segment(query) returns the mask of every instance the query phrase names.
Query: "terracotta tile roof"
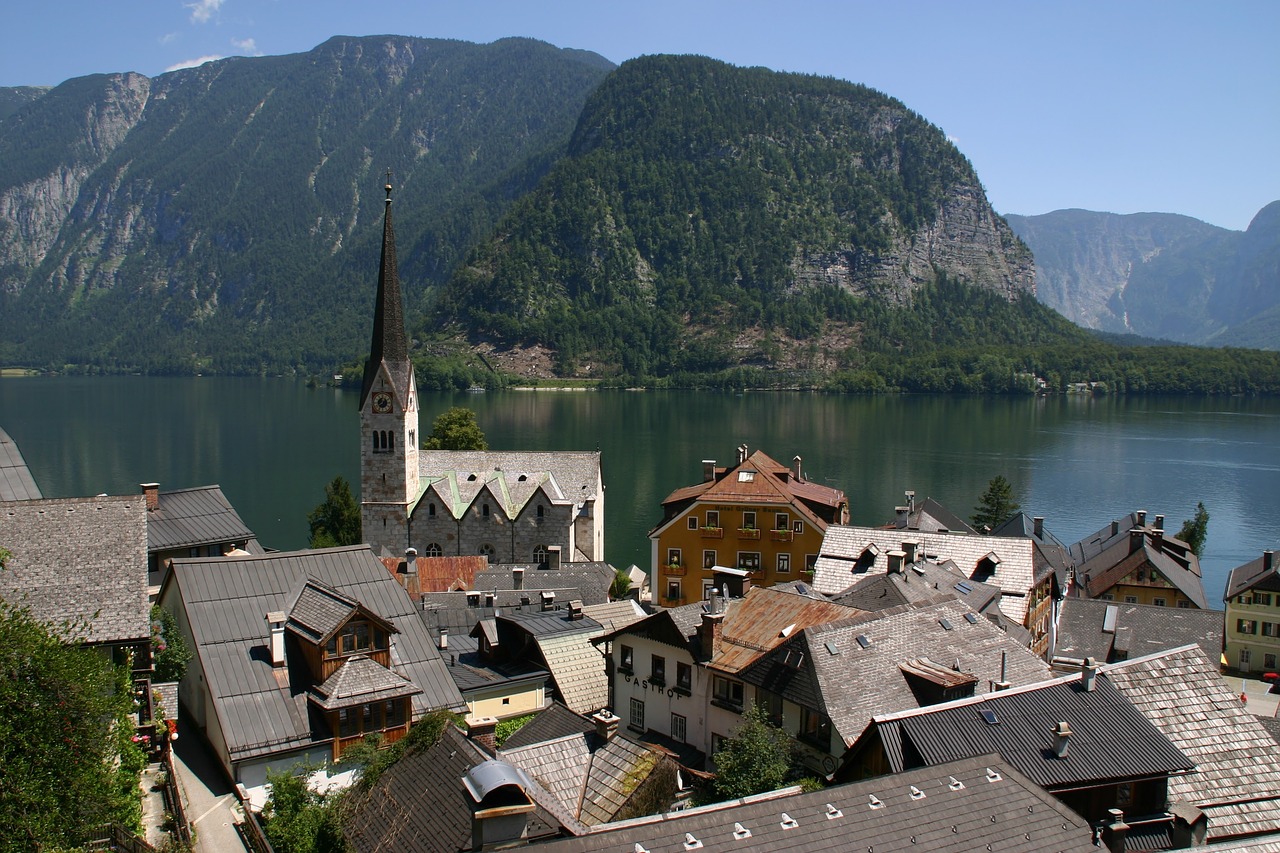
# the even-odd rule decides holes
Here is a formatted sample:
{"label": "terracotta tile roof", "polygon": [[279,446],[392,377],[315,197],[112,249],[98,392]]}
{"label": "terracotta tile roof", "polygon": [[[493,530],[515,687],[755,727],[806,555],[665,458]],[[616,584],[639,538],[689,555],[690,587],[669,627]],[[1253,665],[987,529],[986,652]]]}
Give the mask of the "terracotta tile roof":
{"label": "terracotta tile roof", "polygon": [[1243,704],[1221,676],[1217,665],[1195,644],[1103,667],[1104,676],[1197,765],[1191,773],[1169,779],[1169,799],[1193,803],[1207,814],[1209,839],[1216,840],[1267,832],[1280,832],[1280,754],[1272,737]]}
{"label": "terracotta tile roof", "polygon": [[737,673],[796,633],[810,627],[862,615],[862,611],[841,605],[771,588],[756,587],[751,589],[744,598],[729,600],[719,640],[709,666],[722,672]]}
{"label": "terracotta tile roof", "polygon": [[[489,568],[488,558],[480,554],[464,556],[418,557],[416,564],[418,580],[418,592],[409,592],[415,600],[419,600],[423,594],[472,588],[477,573]],[[381,562],[393,575],[403,575],[405,568],[405,558],[401,557],[380,557]]]}

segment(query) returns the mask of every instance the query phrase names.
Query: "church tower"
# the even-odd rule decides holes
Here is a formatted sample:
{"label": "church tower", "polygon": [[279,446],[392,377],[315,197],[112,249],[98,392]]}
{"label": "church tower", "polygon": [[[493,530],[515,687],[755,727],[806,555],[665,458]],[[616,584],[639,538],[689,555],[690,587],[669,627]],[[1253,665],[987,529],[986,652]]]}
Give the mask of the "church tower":
{"label": "church tower", "polygon": [[399,556],[408,546],[409,509],[419,496],[418,425],[418,397],[414,369],[409,359],[395,249],[392,215],[391,185],[387,183],[383,239],[370,355],[365,367],[360,398],[361,434],[361,516],[364,541],[372,545],[376,555]]}

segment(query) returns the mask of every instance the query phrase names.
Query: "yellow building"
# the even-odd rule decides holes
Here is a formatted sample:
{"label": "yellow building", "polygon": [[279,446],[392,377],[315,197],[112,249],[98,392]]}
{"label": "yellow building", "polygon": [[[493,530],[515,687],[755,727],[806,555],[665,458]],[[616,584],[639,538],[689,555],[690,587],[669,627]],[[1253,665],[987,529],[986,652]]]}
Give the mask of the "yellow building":
{"label": "yellow building", "polygon": [[804,579],[816,559],[828,524],[848,524],[848,501],[843,491],[808,481],[803,476],[800,457],[795,457],[791,467],[783,466],[759,450],[749,454],[745,445],[738,448],[737,464],[732,467],[717,467],[714,460],[704,460],[702,482],[675,490],[663,502],[664,520],[650,532],[652,573],[661,605],[675,606],[704,598],[713,584],[713,570],[717,567],[745,569],[754,586]]}
{"label": "yellow building", "polygon": [[1207,609],[1208,605],[1203,588],[1198,558],[1185,542],[1166,534],[1161,526],[1140,526],[1113,535],[1105,547],[1076,567],[1075,594],[1087,597],[1136,604],[1185,608]]}
{"label": "yellow building", "polygon": [[1225,659],[1228,667],[1244,672],[1280,672],[1277,662],[1280,657],[1280,580],[1272,551],[1266,551],[1258,558],[1234,569],[1229,576],[1225,597]]}

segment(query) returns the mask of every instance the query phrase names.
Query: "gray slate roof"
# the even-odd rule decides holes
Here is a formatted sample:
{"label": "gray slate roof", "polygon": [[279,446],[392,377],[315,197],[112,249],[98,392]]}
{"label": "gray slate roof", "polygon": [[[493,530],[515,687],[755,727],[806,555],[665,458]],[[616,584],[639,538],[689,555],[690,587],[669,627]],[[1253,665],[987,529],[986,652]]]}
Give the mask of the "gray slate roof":
{"label": "gray slate roof", "polygon": [[[367,793],[356,796],[344,828],[348,840],[357,853],[455,853],[472,848],[472,818],[461,780],[464,773],[491,758],[452,726],[447,726],[436,744],[427,749],[409,753],[385,771]],[[555,805],[548,794],[536,785],[528,793],[537,806],[530,819],[529,839],[558,835],[561,823],[547,807]]]}
{"label": "gray slate roof", "polygon": [[547,741],[594,731],[595,725],[584,716],[574,713],[561,703],[553,702],[508,738],[503,745],[503,749],[510,750]]}
{"label": "gray slate roof", "polygon": [[282,687],[273,671],[267,648],[270,632],[264,616],[273,611],[286,612],[307,578],[318,579],[398,627],[392,655],[395,670],[424,691],[413,697],[414,717],[438,707],[462,711],[466,706],[408,595],[365,545],[348,547],[239,557],[177,559],[160,595],[165,607],[184,609],[194,637],[198,658],[233,761],[287,750],[328,738],[326,733],[313,731],[306,706],[309,684],[299,675],[306,667],[290,660],[290,683]]}
{"label": "gray slate roof", "polygon": [[[947,601],[919,607],[902,606],[868,616],[807,628],[740,674],[743,680],[780,694],[803,707],[819,710],[830,718],[836,734],[849,746],[861,735],[875,715],[917,708],[920,703],[900,667],[912,659],[923,658],[951,667],[958,661],[960,671],[977,676],[976,693],[987,693],[1001,676],[1003,653],[1008,681],[1015,686],[1040,682],[1052,675],[1047,664],[982,616],[971,622],[964,616],[973,612],[959,601]],[[804,654],[799,669],[787,663],[788,655]],[[861,635],[869,641],[865,649],[856,639]],[[942,626],[943,619],[951,626],[950,631]]]}
{"label": "gray slate roof", "polygon": [[479,654],[479,640],[464,633],[451,633],[448,640],[449,649],[440,653],[447,663],[449,674],[465,697],[470,692],[500,685],[524,682],[533,679],[549,680],[550,675],[544,668],[525,660],[494,662],[484,658]]}
{"label": "gray slate roof", "polygon": [[[631,853],[639,848],[656,853],[683,852],[689,835],[708,853],[776,853],[791,850],[813,853],[844,853],[869,849],[876,853],[911,850],[952,853],[989,849],[1000,851],[1065,851],[1097,853],[1087,822],[996,756],[985,756],[808,793],[772,794],[601,827],[584,836],[547,842],[535,848],[550,853]],[[995,771],[995,781],[988,781],[988,769]],[[871,809],[872,797],[882,806]],[[914,796],[913,786],[925,796]]]}
{"label": "gray slate roof", "polygon": [[554,503],[578,505],[598,497],[601,488],[600,453],[567,451],[440,451],[424,450],[419,452],[419,468],[424,490],[434,492],[454,518],[461,517],[482,489],[488,488],[509,518],[515,518],[530,499],[541,490]]}
{"label": "gray slate roof", "polygon": [[[875,718],[874,724],[893,772],[914,766],[935,766],[960,759],[995,752],[1035,782],[1049,789],[1088,786],[1124,780],[1176,774],[1190,770],[1195,764],[1106,678],[1097,676],[1093,691],[1082,690],[1080,674],[1046,682]],[[1066,758],[1057,758],[1053,752],[1053,728],[1061,721],[1067,722],[1072,733]],[[983,711],[994,713],[995,722],[986,721]]]}
{"label": "gray slate roof", "polygon": [[[1080,659],[1091,657],[1102,662],[1137,657],[1193,643],[1198,644],[1211,659],[1218,660],[1223,649],[1224,613],[1220,611],[1128,604],[1110,601],[1068,597],[1061,604],[1056,656]],[[1104,631],[1108,611],[1115,611],[1115,631]]]}
{"label": "gray slate roof", "polygon": [[248,542],[254,539],[254,534],[243,522],[218,485],[159,492],[157,509],[148,512],[148,550],[153,552],[198,545],[232,542]]}
{"label": "gray slate roof", "polygon": [[150,638],[150,622],[147,589],[146,512],[142,495],[82,498],[64,498],[0,503],[0,541],[13,555],[0,574],[0,599],[28,608],[34,618],[42,621],[83,623],[84,630],[74,629],[71,637],[93,643],[109,643]]}
{"label": "gray slate roof", "polygon": [[0,427],[0,501],[38,500],[42,496],[16,444],[4,430]]}
{"label": "gray slate roof", "polygon": [[831,599],[837,603],[869,611],[880,611],[897,605],[928,603],[944,598],[959,599],[976,612],[985,614],[998,609],[1001,593],[1000,587],[970,579],[958,570],[953,561],[944,562],[918,561],[901,573],[887,573],[861,576],[849,589]]}
{"label": "gray slate roof", "polygon": [[1207,815],[1210,840],[1280,831],[1280,754],[1270,733],[1246,708],[1220,675],[1216,661],[1207,657],[1195,644],[1104,667],[1105,677],[1197,765],[1192,773],[1169,780],[1169,798],[1198,805]]}

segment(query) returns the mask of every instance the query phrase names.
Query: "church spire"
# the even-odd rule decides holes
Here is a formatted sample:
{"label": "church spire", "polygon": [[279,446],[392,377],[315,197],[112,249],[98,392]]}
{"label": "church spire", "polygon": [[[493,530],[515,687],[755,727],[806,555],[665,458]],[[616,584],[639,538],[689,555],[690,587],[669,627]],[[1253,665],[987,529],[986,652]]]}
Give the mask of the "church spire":
{"label": "church spire", "polygon": [[383,239],[370,355],[365,367],[359,406],[363,408],[381,365],[385,363],[397,393],[401,400],[407,399],[411,374],[397,266],[392,214],[390,173],[389,169],[387,176]]}

